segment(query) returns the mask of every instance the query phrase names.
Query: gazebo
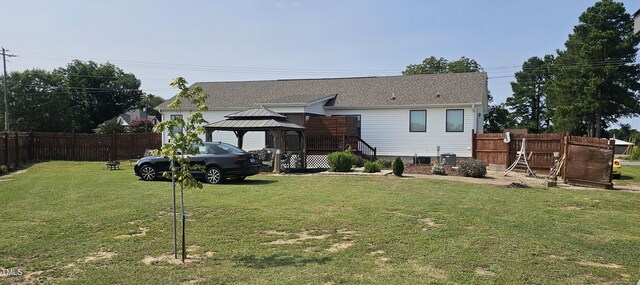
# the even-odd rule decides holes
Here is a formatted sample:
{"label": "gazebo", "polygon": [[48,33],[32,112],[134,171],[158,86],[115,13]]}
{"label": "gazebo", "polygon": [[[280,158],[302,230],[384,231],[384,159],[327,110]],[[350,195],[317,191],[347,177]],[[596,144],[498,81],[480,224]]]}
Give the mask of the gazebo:
{"label": "gazebo", "polygon": [[[247,132],[254,131],[261,131],[273,133],[274,138],[274,145],[277,150],[284,151],[283,141],[285,141],[286,131],[293,131],[297,133],[300,140],[300,146],[302,146],[302,154],[300,157],[303,168],[307,164],[305,163],[306,155],[306,146],[305,127],[296,124],[289,121],[286,116],[277,113],[263,107],[259,108],[249,109],[224,116],[228,119],[211,123],[205,126],[206,136],[206,141],[212,141],[212,133],[215,131],[233,131],[238,140],[237,146],[242,149],[244,136]],[[276,164],[274,170],[279,172],[279,156],[276,156]]]}

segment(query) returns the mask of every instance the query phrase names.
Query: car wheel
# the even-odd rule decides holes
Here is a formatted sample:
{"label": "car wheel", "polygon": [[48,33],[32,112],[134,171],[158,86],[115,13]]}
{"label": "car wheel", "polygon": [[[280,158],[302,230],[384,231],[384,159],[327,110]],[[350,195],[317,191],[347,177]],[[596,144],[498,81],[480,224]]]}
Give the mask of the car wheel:
{"label": "car wheel", "polygon": [[150,165],[144,165],[140,170],[140,176],[143,180],[148,181],[152,181],[156,179],[156,171],[154,167]]}
{"label": "car wheel", "polygon": [[214,184],[218,184],[222,182],[223,180],[223,176],[221,170],[216,167],[212,167],[206,170],[206,179],[208,183]]}

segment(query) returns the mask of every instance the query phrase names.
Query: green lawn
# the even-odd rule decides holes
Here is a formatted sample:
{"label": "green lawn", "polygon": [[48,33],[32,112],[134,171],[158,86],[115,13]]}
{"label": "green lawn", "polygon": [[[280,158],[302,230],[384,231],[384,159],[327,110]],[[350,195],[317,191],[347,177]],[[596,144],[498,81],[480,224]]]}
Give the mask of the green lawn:
{"label": "green lawn", "polygon": [[614,185],[627,186],[629,185],[634,186],[640,186],[640,166],[623,166],[622,169],[621,178],[619,179],[613,179],[613,181]]}
{"label": "green lawn", "polygon": [[76,284],[203,284],[229,283],[252,284],[424,284],[588,284],[608,282],[612,284],[635,284],[640,277],[640,194],[630,192],[553,189],[514,189],[427,179],[400,179],[392,177],[331,176],[253,176],[243,183],[220,185],[205,185],[204,189],[189,191],[186,195],[189,217],[187,230],[192,259],[185,265],[167,263],[172,247],[171,197],[169,182],[143,182],[133,175],[131,166],[125,164],[121,171],[107,171],[101,163],[53,162],[37,164],[22,174],[0,178],[0,209],[0,267],[25,269],[21,277],[0,277],[0,283],[33,282]]}

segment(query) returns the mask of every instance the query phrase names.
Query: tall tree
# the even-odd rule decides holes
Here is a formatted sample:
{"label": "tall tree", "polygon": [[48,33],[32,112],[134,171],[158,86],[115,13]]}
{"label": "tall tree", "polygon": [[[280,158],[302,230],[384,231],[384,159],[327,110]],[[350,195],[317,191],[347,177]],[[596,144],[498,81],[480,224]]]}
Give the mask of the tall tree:
{"label": "tall tree", "polygon": [[[436,74],[455,73],[478,72],[484,72],[483,68],[475,60],[462,56],[459,60],[449,61],[443,57],[438,58],[432,56],[423,60],[423,62],[419,64],[414,64],[408,65],[402,75],[427,74]],[[492,97],[489,91],[487,95],[488,102],[492,102]]]}
{"label": "tall tree", "polygon": [[492,133],[499,133],[504,131],[504,129],[515,127],[515,123],[509,111],[504,104],[498,104],[489,106],[489,112],[484,116],[485,124],[485,132]]}
{"label": "tall tree", "polygon": [[7,82],[7,88],[9,93],[8,100],[10,110],[9,114],[10,126],[12,130],[29,131],[29,130],[52,131],[69,131],[68,127],[71,118],[69,114],[70,105],[70,101],[68,97],[59,87],[63,79],[45,70],[37,69],[20,72],[12,72],[9,76]]}
{"label": "tall tree", "polygon": [[112,64],[98,64],[91,61],[85,62],[78,60],[74,60],[65,67],[55,70],[53,74],[58,74],[64,78],[63,89],[70,94],[72,103],[73,129],[82,132],[89,132],[99,124],[140,105],[142,93],[139,89],[141,83],[133,74],[127,73]]}
{"label": "tall tree", "polygon": [[165,101],[165,99],[159,96],[156,96],[151,94],[143,93],[141,101],[139,105],[139,108],[146,108],[146,113],[155,116],[158,120],[162,119],[159,117],[161,116],[160,112],[155,109],[155,107],[156,107]]}
{"label": "tall tree", "polygon": [[546,101],[547,93],[547,86],[553,78],[552,64],[555,58],[551,55],[546,55],[543,59],[536,57],[532,57],[523,63],[521,71],[515,73],[516,82],[511,82],[513,96],[506,99],[506,104],[512,111],[511,116],[515,119],[517,127],[521,128],[525,128],[532,133],[541,133],[547,130],[550,126],[550,112],[549,114]]}
{"label": "tall tree", "polygon": [[633,21],[622,3],[606,0],[602,0],[586,10],[579,18],[579,23],[573,30],[565,44],[566,51],[559,51],[555,62],[556,70],[556,77],[550,85],[548,101],[549,107],[554,109],[554,130],[569,131],[576,134],[600,137],[603,129],[609,124],[616,122],[622,117],[637,115],[639,111],[638,104],[640,85],[640,67],[635,62],[640,37],[633,34]]}

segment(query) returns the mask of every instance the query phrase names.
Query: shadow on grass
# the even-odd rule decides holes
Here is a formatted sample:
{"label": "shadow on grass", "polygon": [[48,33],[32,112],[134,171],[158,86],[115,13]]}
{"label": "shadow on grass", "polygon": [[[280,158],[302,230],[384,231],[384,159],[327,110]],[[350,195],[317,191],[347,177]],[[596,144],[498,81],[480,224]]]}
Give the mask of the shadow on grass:
{"label": "shadow on grass", "polygon": [[616,180],[633,180],[635,179],[631,176],[622,175],[620,178],[614,178],[614,182]]}
{"label": "shadow on grass", "polygon": [[305,266],[309,264],[324,264],[332,260],[332,257],[312,258],[308,258],[297,255],[277,254],[273,254],[268,256],[262,257],[258,257],[251,255],[241,257],[236,260],[238,266],[242,266],[257,269],[262,269],[274,267],[290,266],[297,267],[301,267]]}
{"label": "shadow on grass", "polygon": [[[223,182],[223,184],[236,185],[263,185],[275,183],[278,181],[268,180],[255,180],[251,179],[253,180],[227,180]],[[170,183],[173,182],[169,179],[163,178],[159,178],[153,181],[150,181],[150,183],[157,182],[166,182]],[[204,184],[210,184],[205,181],[206,180],[201,179],[197,179]],[[138,178],[139,181],[143,181],[144,183],[144,179]]]}

